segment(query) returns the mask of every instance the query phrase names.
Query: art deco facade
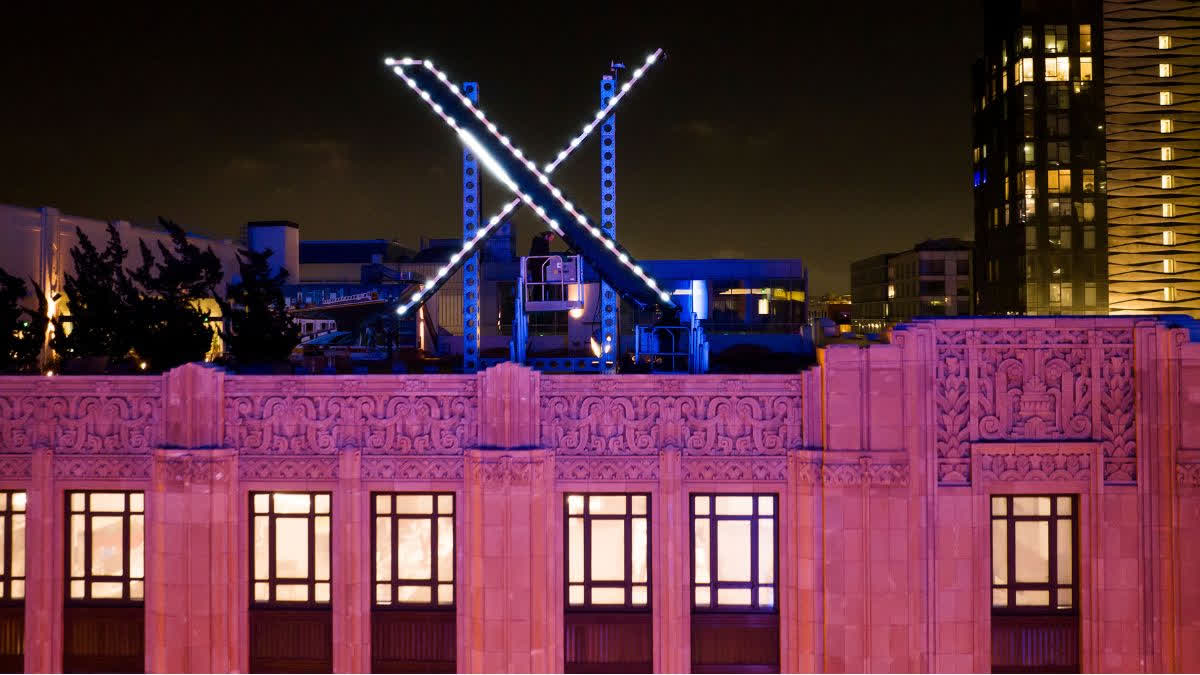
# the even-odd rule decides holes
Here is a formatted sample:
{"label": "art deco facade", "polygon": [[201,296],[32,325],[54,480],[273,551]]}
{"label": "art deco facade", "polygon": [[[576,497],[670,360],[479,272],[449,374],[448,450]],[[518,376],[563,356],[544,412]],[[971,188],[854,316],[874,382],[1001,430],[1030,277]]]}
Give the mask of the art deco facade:
{"label": "art deco facade", "polygon": [[1104,3],[1105,103],[1106,107],[1109,245],[1109,302],[1111,313],[1183,312],[1200,317],[1200,4],[1170,0],[1109,0]]}
{"label": "art deco facade", "polygon": [[1108,307],[1104,154],[1104,53],[1099,0],[1051,1],[986,2],[984,57],[974,66],[972,166],[975,201],[974,228],[978,263],[975,272],[978,314],[1104,314]]}
{"label": "art deco facade", "polygon": [[473,375],[249,376],[192,364],[155,377],[0,377],[0,668],[31,671],[272,672],[785,672],[1196,671],[1200,665],[1200,409],[1200,331],[1196,325],[1120,317],[1035,319],[936,319],[897,326],[891,344],[830,346],[814,369],[786,375],[547,375],[509,363]]}

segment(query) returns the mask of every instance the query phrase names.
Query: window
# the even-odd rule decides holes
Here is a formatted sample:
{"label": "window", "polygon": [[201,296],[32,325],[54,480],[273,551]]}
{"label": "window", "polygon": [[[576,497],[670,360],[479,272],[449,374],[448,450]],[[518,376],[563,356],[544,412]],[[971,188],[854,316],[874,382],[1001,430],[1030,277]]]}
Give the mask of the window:
{"label": "window", "polygon": [[1162,213],[1162,217],[1167,218],[1173,218],[1175,215],[1175,203],[1164,203],[1161,205]]}
{"label": "window", "polygon": [[1022,50],[1030,50],[1034,47],[1032,43],[1033,37],[1033,30],[1032,26],[1022,26],[1021,31],[1020,44]]}
{"label": "window", "polygon": [[1167,35],[1158,35],[1158,49],[1163,50],[1172,48],[1172,40],[1171,36]]}
{"label": "window", "polygon": [[85,492],[69,491],[66,496],[70,521],[67,530],[67,547],[69,554],[68,599],[75,601],[107,600],[140,602],[144,600],[144,526],[144,493],[124,491]]}
{"label": "window", "polygon": [[1024,58],[1017,61],[1015,64],[1014,83],[1019,85],[1026,82],[1034,82],[1033,58]]}
{"label": "window", "polygon": [[1060,300],[1062,305],[1065,307],[1071,307],[1073,304],[1073,286],[1071,282],[1063,282],[1061,285],[1061,296]]}
{"label": "window", "polygon": [[1035,161],[1034,148],[1034,144],[1030,142],[1023,143],[1023,160],[1026,165],[1033,165]]}
{"label": "window", "polygon": [[969,260],[965,259],[958,259],[956,262],[956,274],[960,276],[964,276],[969,274],[969,269],[970,265]]}
{"label": "window", "polygon": [[1046,81],[1069,81],[1070,65],[1070,61],[1069,57],[1051,57],[1045,59],[1045,77]]}
{"label": "window", "polygon": [[1159,63],[1158,66],[1158,77],[1163,78],[1171,77],[1173,74],[1173,68],[1172,64],[1168,63]]}
{"label": "window", "polygon": [[1047,129],[1048,134],[1055,136],[1068,136],[1070,133],[1070,118],[1068,114],[1064,113],[1048,113],[1046,117]]}
{"label": "window", "polygon": [[776,586],[775,573],[777,556],[776,495],[692,495],[693,551],[693,608],[733,608],[774,611],[776,604]]}
{"label": "window", "polygon": [[1176,263],[1175,259],[1171,258],[1166,258],[1162,260],[1162,272],[1168,274],[1172,274],[1176,273]]}
{"label": "window", "polygon": [[406,493],[378,493],[373,495],[373,523],[374,557],[373,561],[374,605],[378,607],[424,605],[450,606],[454,604],[455,552],[454,495],[449,493],[410,494]]}
{"label": "window", "polygon": [[331,544],[330,494],[326,492],[256,492],[250,494],[253,516],[251,557],[252,581],[252,602],[256,604],[286,603],[327,605],[330,601]]}
{"label": "window", "polygon": [[1070,93],[1067,85],[1051,84],[1047,86],[1047,100],[1049,108],[1060,109],[1068,109],[1070,104]]}
{"label": "window", "polygon": [[1052,304],[1059,304],[1062,300],[1062,284],[1058,282],[1049,283],[1049,302]]}
{"label": "window", "polygon": [[22,491],[0,491],[0,600],[22,600],[25,596],[25,578],[26,548],[25,544],[26,504],[26,493]]}
{"label": "window", "polygon": [[1084,283],[1084,302],[1085,306],[1092,307],[1096,306],[1097,302],[1097,286],[1095,282]]}
{"label": "window", "polygon": [[1174,189],[1174,180],[1173,175],[1169,174],[1165,174],[1161,176],[1161,189]]}
{"label": "window", "polygon": [[1160,148],[1160,161],[1174,161],[1174,154],[1173,147],[1168,146],[1164,146]]}
{"label": "window", "polygon": [[1163,300],[1167,302],[1173,302],[1177,300],[1176,288],[1173,286],[1166,286],[1162,288],[1163,294]]}
{"label": "window", "polygon": [[611,607],[644,608],[649,606],[650,561],[649,494],[567,494],[566,502],[567,603],[569,607]]}
{"label": "window", "polygon": [[1080,57],[1080,81],[1093,81],[1093,66],[1091,57]]}
{"label": "window", "polygon": [[1047,143],[1047,160],[1051,163],[1066,164],[1070,162],[1070,144],[1065,141],[1052,141]]}
{"label": "window", "polygon": [[1071,214],[1071,202],[1065,198],[1061,199],[1052,198],[1048,200],[1048,215],[1051,217],[1069,217]]}
{"label": "window", "polygon": [[1075,202],[1074,205],[1076,218],[1081,222],[1093,222],[1095,219],[1095,203],[1089,200],[1079,202]]}
{"label": "window", "polygon": [[895,298],[895,294],[896,292],[894,283],[887,286],[887,297],[890,299]]}
{"label": "window", "polygon": [[1173,101],[1173,96],[1172,92],[1168,91],[1160,91],[1158,95],[1159,105],[1162,106],[1167,106],[1172,105]]}
{"label": "window", "polygon": [[1173,133],[1173,119],[1160,119],[1160,133]]}
{"label": "window", "polygon": [[1082,191],[1087,192],[1093,192],[1096,190],[1095,181],[1095,169],[1082,169],[1081,172]]}
{"label": "window", "polygon": [[1073,612],[1077,592],[1075,513],[1074,497],[1069,496],[992,496],[991,501],[992,568],[992,604],[994,609],[1023,610],[1035,609],[1051,612]]}
{"label": "window", "polygon": [[1174,230],[1164,230],[1162,233],[1162,244],[1165,246],[1172,246],[1176,245],[1176,234]]}
{"label": "window", "polygon": [[1096,231],[1094,226],[1084,226],[1082,229],[1082,247],[1085,249],[1094,249],[1096,246],[1096,236],[1095,238]]}
{"label": "window", "polygon": [[1048,191],[1052,193],[1069,193],[1071,188],[1071,173],[1069,169],[1063,169],[1059,170],[1051,170],[1047,172],[1047,183]]}
{"label": "window", "polygon": [[1067,25],[1046,25],[1044,31],[1044,49],[1046,53],[1067,53]]}
{"label": "window", "polygon": [[1080,24],[1078,29],[1079,31],[1079,51],[1082,53],[1090,53],[1092,48],[1091,37],[1091,28],[1090,24]]}

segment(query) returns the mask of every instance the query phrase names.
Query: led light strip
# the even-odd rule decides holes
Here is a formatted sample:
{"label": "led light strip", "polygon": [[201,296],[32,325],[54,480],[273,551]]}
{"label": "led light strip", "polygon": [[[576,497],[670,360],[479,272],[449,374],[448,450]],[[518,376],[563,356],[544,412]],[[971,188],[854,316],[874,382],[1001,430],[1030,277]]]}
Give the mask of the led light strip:
{"label": "led light strip", "polygon": [[[548,177],[582,142],[645,74],[648,69],[661,58],[662,50],[658,49],[647,57],[644,64],[633,71],[632,76],[582,130],[542,171],[504,136],[498,133],[498,129],[457,87],[451,84],[445,73],[435,68],[430,60],[420,61],[409,58],[400,59],[386,58],[385,63],[400,77],[457,133],[463,142],[497,178],[519,196],[509,202],[483,226],[477,229],[475,237],[465,243],[460,251],[452,255],[448,264],[439,269],[435,278],[429,280],[411,296],[410,301],[397,308],[397,314],[403,315],[416,306],[446,280],[460,262],[508,216],[523,202],[529,204],[556,234],[564,234],[556,220],[548,219],[544,210],[534,205],[530,197],[519,189],[508,175],[470,133],[460,129],[454,120],[443,112],[441,106],[432,102],[432,97],[404,72],[403,68],[419,65],[427,69],[451,89],[460,100],[517,159],[523,161],[543,185],[551,187],[551,193],[567,211],[609,250],[616,251],[621,247],[605,235],[569,202],[562,198],[560,190],[550,184]],[[617,257],[666,303],[671,304],[670,294],[659,289],[654,279],[645,274],[641,267],[632,262],[625,251],[621,250]]]}

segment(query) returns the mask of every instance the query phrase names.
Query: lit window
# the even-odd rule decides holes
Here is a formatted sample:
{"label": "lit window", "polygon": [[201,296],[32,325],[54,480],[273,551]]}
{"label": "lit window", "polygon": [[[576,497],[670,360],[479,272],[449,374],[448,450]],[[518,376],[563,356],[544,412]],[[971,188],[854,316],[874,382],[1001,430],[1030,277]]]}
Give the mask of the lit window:
{"label": "lit window", "polygon": [[1092,169],[1082,169],[1080,173],[1081,175],[1082,190],[1085,192],[1095,192],[1095,171]]}
{"label": "lit window", "polygon": [[1173,147],[1168,146],[1164,146],[1160,148],[1160,157],[1161,161],[1174,161],[1174,156]]}
{"label": "lit window", "polygon": [[773,611],[777,605],[775,569],[777,556],[776,535],[777,495],[692,495],[693,551],[693,592],[692,603],[694,608],[737,608]]}
{"label": "lit window", "polygon": [[1173,302],[1177,300],[1177,295],[1175,286],[1165,286],[1162,290],[1163,300],[1167,302]]}
{"label": "lit window", "polygon": [[1023,150],[1024,162],[1027,164],[1033,164],[1035,161],[1035,147],[1033,143],[1027,143],[1029,142],[1023,144]]}
{"label": "lit window", "polygon": [[1093,222],[1095,219],[1095,204],[1091,201],[1086,200],[1081,202],[1075,202],[1074,206],[1076,218],[1081,222]]}
{"label": "lit window", "polygon": [[976,146],[973,150],[973,160],[976,164],[980,161],[981,157],[981,148]]}
{"label": "lit window", "polygon": [[0,600],[20,600],[25,597],[26,559],[26,513],[26,493],[22,491],[0,491]]}
{"label": "lit window", "polygon": [[571,607],[649,607],[650,560],[649,527],[649,494],[569,494],[565,496],[567,511],[567,604]]}
{"label": "lit window", "polygon": [[1070,64],[1069,57],[1050,57],[1045,59],[1045,75],[1046,81],[1069,81]]}
{"label": "lit window", "polygon": [[1173,133],[1173,119],[1160,119],[1160,133]]}
{"label": "lit window", "polygon": [[1079,29],[1079,49],[1081,53],[1089,53],[1092,47],[1091,40],[1091,28],[1090,24],[1080,24]]}
{"label": "lit window", "polygon": [[1162,209],[1162,217],[1167,218],[1173,218],[1175,215],[1175,203],[1164,203],[1161,205]]}
{"label": "lit window", "polygon": [[1176,245],[1176,232],[1173,230],[1164,230],[1162,233],[1162,244],[1165,246],[1172,246]]}
{"label": "lit window", "polygon": [[768,298],[759,298],[757,302],[757,315],[770,315],[770,304]]}
{"label": "lit window", "polygon": [[1032,40],[1033,30],[1031,26],[1023,26],[1021,30],[1021,49],[1026,50],[1032,50]]}
{"label": "lit window", "polygon": [[1081,81],[1093,81],[1093,70],[1091,57],[1080,57],[1080,77]]}
{"label": "lit window", "polygon": [[68,599],[73,600],[119,600],[141,602],[144,598],[144,493],[119,491],[89,492],[66,492],[70,521],[67,533],[67,547],[69,552]]}
{"label": "lit window", "polygon": [[1046,25],[1044,32],[1044,48],[1047,53],[1067,53],[1067,35],[1068,33],[1066,25]]}
{"label": "lit window", "polygon": [[1168,63],[1159,63],[1158,68],[1159,78],[1164,78],[1171,77],[1173,73],[1173,68],[1172,64]]}
{"label": "lit window", "polygon": [[1047,188],[1050,193],[1069,193],[1071,188],[1071,172],[1068,168],[1067,169],[1051,170],[1047,172]]}
{"label": "lit window", "polygon": [[1173,175],[1167,174],[1161,175],[1161,189],[1174,189],[1174,182]]}
{"label": "lit window", "polygon": [[1162,272],[1168,274],[1174,274],[1176,271],[1176,263],[1175,259],[1171,258],[1167,258],[1162,260]]}
{"label": "lit window", "polygon": [[1164,106],[1171,105],[1173,102],[1173,96],[1172,92],[1168,91],[1161,91],[1158,95],[1159,101],[1159,105]]}
{"label": "lit window", "polygon": [[1019,60],[1015,64],[1015,83],[1020,84],[1027,82],[1032,82],[1034,79],[1033,58],[1024,58]]}
{"label": "lit window", "polygon": [[374,605],[379,606],[404,605],[454,605],[455,556],[454,535],[454,495],[447,493],[406,494],[402,493],[379,493],[373,495],[374,543]]}
{"label": "lit window", "polygon": [[1158,35],[1158,49],[1163,50],[1172,48],[1172,40],[1171,36],[1167,35]]}
{"label": "lit window", "polygon": [[895,285],[889,284],[887,288],[887,298],[891,299],[895,298]]}
{"label": "lit window", "polygon": [[1062,299],[1062,284],[1058,282],[1049,283],[1049,302],[1055,304],[1061,303]]}
{"label": "lit window", "polygon": [[994,609],[1021,610],[1035,609],[1065,611],[1075,608],[1077,556],[1075,542],[1074,498],[1069,496],[994,496],[991,500],[992,574],[992,605]]}
{"label": "lit window", "polygon": [[330,494],[326,492],[251,492],[253,519],[253,547],[251,552],[252,586],[252,601],[256,604],[284,603],[293,604],[328,604],[330,600],[331,541]]}

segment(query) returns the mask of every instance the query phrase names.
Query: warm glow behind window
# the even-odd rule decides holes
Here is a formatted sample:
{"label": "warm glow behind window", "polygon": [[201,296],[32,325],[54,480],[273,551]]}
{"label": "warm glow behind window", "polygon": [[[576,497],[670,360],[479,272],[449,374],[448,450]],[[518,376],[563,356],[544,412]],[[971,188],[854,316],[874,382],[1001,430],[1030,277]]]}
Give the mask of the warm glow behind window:
{"label": "warm glow behind window", "polygon": [[1169,119],[1160,119],[1160,133],[1173,133],[1173,120]]}
{"label": "warm glow behind window", "polygon": [[1162,233],[1162,244],[1165,246],[1172,246],[1176,245],[1176,232],[1173,230],[1164,230]]}
{"label": "warm glow behind window", "polygon": [[1173,68],[1172,64],[1168,63],[1159,63],[1158,68],[1159,78],[1165,78],[1173,76]]}
{"label": "warm glow behind window", "polygon": [[1172,92],[1168,91],[1161,91],[1158,95],[1159,101],[1159,105],[1165,106],[1173,104],[1173,96]]}
{"label": "warm glow behind window", "polygon": [[0,491],[0,599],[9,600],[22,600],[25,596],[26,564],[26,493],[22,491]]}
{"label": "warm glow behind window", "polygon": [[649,494],[573,494],[566,496],[567,516],[566,556],[567,578],[567,604],[570,608],[611,606],[633,608],[649,608],[650,555],[649,550]]}
{"label": "warm glow behind window", "polygon": [[1171,36],[1167,35],[1158,35],[1158,49],[1170,49],[1172,46],[1172,40]]}
{"label": "warm glow behind window", "polygon": [[1047,81],[1068,81],[1070,72],[1070,62],[1069,57],[1050,57],[1045,59],[1045,77]]}
{"label": "warm glow behind window", "polygon": [[1091,28],[1090,24],[1080,24],[1079,29],[1079,48],[1081,53],[1087,53],[1091,51]]}
{"label": "warm glow behind window", "polygon": [[693,605],[697,608],[733,608],[771,610],[775,608],[776,525],[775,518],[777,497],[772,495],[692,495],[693,543]]}
{"label": "warm glow behind window", "polygon": [[1174,179],[1173,175],[1167,174],[1161,175],[1161,189],[1174,189]]}
{"label": "warm glow behind window", "polygon": [[1163,273],[1172,274],[1176,273],[1176,263],[1175,259],[1168,258],[1162,260],[1162,269]]}
{"label": "warm glow behind window", "polygon": [[1160,148],[1160,157],[1161,161],[1174,161],[1174,152],[1173,147],[1168,146],[1164,146]]}
{"label": "warm glow behind window", "polygon": [[1091,57],[1080,57],[1080,77],[1081,81],[1093,81],[1093,69]]}
{"label": "warm glow behind window", "polygon": [[[992,496],[991,501],[992,605],[997,608],[1036,607],[1045,610],[1073,610],[1075,589],[1074,500],[1069,496]],[[1064,288],[1063,303],[1068,302]]]}
{"label": "warm glow behind window", "polygon": [[1176,288],[1173,286],[1167,286],[1162,289],[1163,300],[1167,302],[1173,302],[1177,300]]}
{"label": "warm glow behind window", "polygon": [[1032,82],[1034,79],[1033,58],[1022,58],[1015,63],[1015,83],[1020,84],[1026,82]]}
{"label": "warm glow behind window", "polygon": [[454,603],[455,555],[454,495],[447,493],[410,494],[404,493],[377,493],[373,495],[374,542],[374,604],[378,606],[401,605],[430,605],[449,606]]}
{"label": "warm glow behind window", "polygon": [[121,600],[141,603],[144,597],[144,492],[67,492],[69,523],[67,532],[69,565],[68,600]]}
{"label": "warm glow behind window", "polygon": [[1162,203],[1162,217],[1167,218],[1173,218],[1175,215],[1175,203]]}
{"label": "warm glow behind window", "polygon": [[251,554],[252,586],[252,602],[257,603],[306,603],[329,604],[331,589],[331,495],[327,493],[273,492],[251,494],[253,543]]}

